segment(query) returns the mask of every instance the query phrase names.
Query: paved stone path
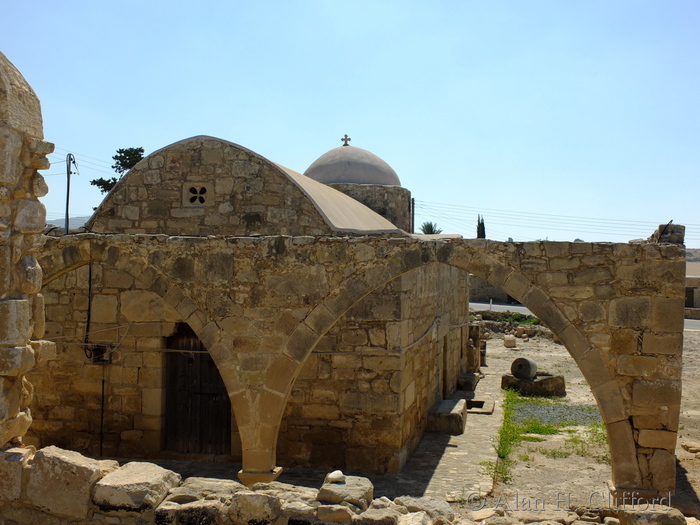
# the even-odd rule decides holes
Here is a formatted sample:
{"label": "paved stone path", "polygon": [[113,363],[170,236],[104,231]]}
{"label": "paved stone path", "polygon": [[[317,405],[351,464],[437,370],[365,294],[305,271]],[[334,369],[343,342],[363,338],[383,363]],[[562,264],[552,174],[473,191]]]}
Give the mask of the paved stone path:
{"label": "paved stone path", "polygon": [[[370,479],[375,487],[375,497],[386,496],[392,499],[402,495],[420,496],[424,495],[451,500],[466,498],[473,493],[485,495],[493,490],[493,481],[485,466],[484,462],[495,462],[497,457],[493,446],[502,418],[502,394],[500,388],[501,375],[506,372],[510,362],[502,359],[491,359],[481,372],[486,376],[478,383],[474,399],[495,401],[495,409],[492,415],[469,413],[464,434],[454,436],[446,434],[427,432],[407,463],[399,474],[380,474],[345,471],[346,474],[361,475]],[[240,466],[232,463],[194,462],[171,460],[152,460],[153,462],[180,473],[184,477],[196,476],[235,479]],[[328,471],[287,467],[277,481],[298,485],[319,488]]]}

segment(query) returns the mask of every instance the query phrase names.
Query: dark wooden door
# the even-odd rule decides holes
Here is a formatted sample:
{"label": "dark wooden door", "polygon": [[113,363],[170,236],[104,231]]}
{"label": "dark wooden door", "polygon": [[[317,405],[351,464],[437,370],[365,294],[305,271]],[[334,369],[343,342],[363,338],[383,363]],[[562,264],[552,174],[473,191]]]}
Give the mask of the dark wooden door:
{"label": "dark wooden door", "polygon": [[180,323],[174,334],[166,339],[166,348],[173,351],[167,352],[166,365],[166,400],[165,449],[185,453],[230,454],[231,446],[231,407],[229,398],[220,375],[211,357],[189,325]]}

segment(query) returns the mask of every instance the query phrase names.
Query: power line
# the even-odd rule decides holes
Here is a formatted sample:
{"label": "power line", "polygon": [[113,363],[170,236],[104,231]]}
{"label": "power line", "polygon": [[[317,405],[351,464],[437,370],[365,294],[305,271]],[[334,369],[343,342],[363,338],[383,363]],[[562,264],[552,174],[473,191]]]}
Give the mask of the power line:
{"label": "power line", "polygon": [[[106,162],[103,160],[92,157],[79,153],[74,153],[74,155],[79,155],[80,157],[84,157],[105,165],[111,167],[110,163]],[[57,146],[56,149],[61,150],[66,152],[70,151],[63,148]]]}
{"label": "power line", "polygon": [[[489,231],[501,235],[505,238],[511,236],[497,229],[504,228],[536,229],[540,231],[555,231],[570,232],[576,235],[586,234],[632,238],[647,238],[658,226],[659,222],[592,218],[521,212],[426,202],[416,200],[416,216],[437,219],[457,233],[471,231],[478,215],[486,210],[490,211]],[[700,225],[686,224],[686,241],[700,241]]]}

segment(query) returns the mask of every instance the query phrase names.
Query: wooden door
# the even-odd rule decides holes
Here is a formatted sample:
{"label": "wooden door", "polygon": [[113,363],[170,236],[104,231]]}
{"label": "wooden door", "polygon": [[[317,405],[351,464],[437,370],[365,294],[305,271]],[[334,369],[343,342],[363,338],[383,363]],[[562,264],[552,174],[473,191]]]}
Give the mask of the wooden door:
{"label": "wooden door", "polygon": [[219,373],[211,357],[189,325],[181,322],[172,336],[166,338],[166,347],[169,351],[166,358],[166,400],[165,449],[183,453],[230,454],[231,448],[231,405],[226,389]]}

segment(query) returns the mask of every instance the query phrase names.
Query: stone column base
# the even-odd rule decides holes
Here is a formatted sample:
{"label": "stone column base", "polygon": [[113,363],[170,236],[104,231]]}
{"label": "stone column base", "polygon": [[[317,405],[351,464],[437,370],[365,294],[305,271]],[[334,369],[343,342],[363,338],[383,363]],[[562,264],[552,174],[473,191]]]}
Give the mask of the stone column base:
{"label": "stone column base", "polygon": [[671,499],[674,492],[660,493],[658,490],[652,489],[615,487],[610,479],[608,482],[608,488],[610,492],[610,500],[612,507],[622,509],[626,508],[645,507],[658,509],[671,507]]}
{"label": "stone column base", "polygon": [[250,487],[254,484],[259,482],[266,483],[271,482],[276,480],[282,472],[282,467],[275,467],[271,472],[246,472],[243,470],[239,470],[238,476],[241,482],[248,487]]}

